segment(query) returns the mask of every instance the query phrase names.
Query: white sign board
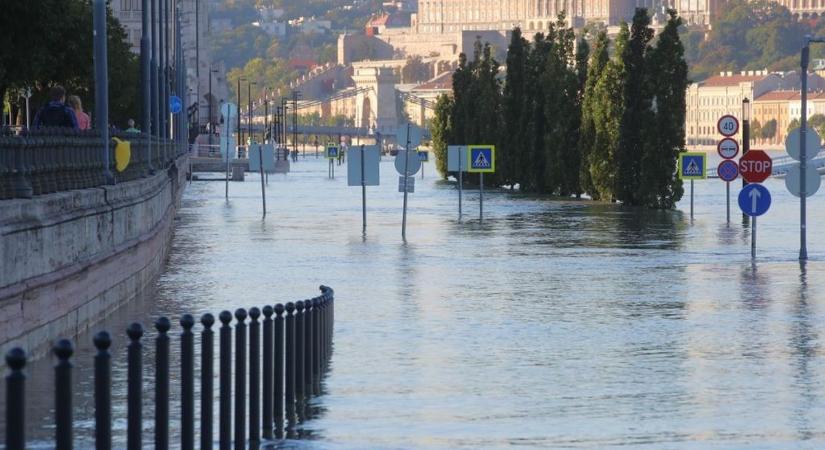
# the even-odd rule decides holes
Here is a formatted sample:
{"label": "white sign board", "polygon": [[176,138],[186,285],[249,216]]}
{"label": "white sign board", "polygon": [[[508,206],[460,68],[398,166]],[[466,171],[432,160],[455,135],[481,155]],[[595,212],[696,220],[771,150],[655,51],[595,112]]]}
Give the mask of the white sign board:
{"label": "white sign board", "polygon": [[[363,149],[364,159],[363,165],[364,171],[364,184],[367,186],[378,186],[380,177],[379,166],[380,168],[380,153],[377,145],[364,145]],[[361,186],[362,183],[361,172],[362,165],[361,160],[362,152],[360,146],[351,147],[347,155],[347,174],[348,186]]]}
{"label": "white sign board", "polygon": [[220,149],[223,161],[234,158],[235,152],[237,145],[236,139],[233,135],[235,131],[236,120],[238,112],[237,106],[233,103],[224,103],[220,109],[224,122],[224,131],[221,135],[220,142]]}
{"label": "white sign board", "polygon": [[[252,144],[249,148],[248,156],[249,160],[249,170],[252,172],[260,172],[260,162],[262,157],[263,163],[263,168],[265,172],[275,172],[274,150],[274,146],[270,144],[263,145],[259,144]],[[262,155],[259,153],[263,151]]]}
{"label": "white sign board", "polygon": [[399,146],[406,148],[409,143],[410,148],[414,148],[419,146],[422,138],[422,129],[414,124],[409,124],[409,137],[408,134],[408,125],[405,124],[398,127],[396,135],[397,137],[397,142]]}
{"label": "white sign board", "polygon": [[[797,197],[801,197],[801,175],[800,164],[797,163],[792,165],[785,177],[785,183],[787,188],[791,194]],[[816,168],[810,165],[806,166],[805,194],[808,198],[817,192],[821,184],[821,177]]]}
{"label": "white sign board", "polygon": [[220,140],[220,150],[222,158],[222,161],[226,162],[228,154],[230,160],[235,158],[236,149],[237,145],[235,136],[228,134],[222,134]]}
{"label": "white sign board", "polygon": [[[798,161],[800,160],[801,128],[795,128],[794,130],[790,131],[785,141],[785,149],[789,156]],[[806,161],[810,161],[812,159],[819,153],[821,141],[820,137],[812,127],[806,127]]]}
{"label": "white sign board", "polygon": [[[415,181],[415,177],[406,177],[406,193],[414,193]],[[403,193],[405,186],[405,177],[401,176],[399,178],[398,192]]]}
{"label": "white sign board", "polygon": [[[421,168],[421,162],[416,151],[408,152],[404,150],[400,150],[397,154],[394,162],[396,170],[400,175],[404,175],[406,170],[406,175],[409,176],[415,175]],[[406,157],[407,161],[404,161]]]}
{"label": "white sign board", "polygon": [[459,163],[462,171],[466,172],[468,168],[467,157],[467,150],[466,146],[454,146],[450,145],[447,153],[448,161],[448,172],[459,172]]}

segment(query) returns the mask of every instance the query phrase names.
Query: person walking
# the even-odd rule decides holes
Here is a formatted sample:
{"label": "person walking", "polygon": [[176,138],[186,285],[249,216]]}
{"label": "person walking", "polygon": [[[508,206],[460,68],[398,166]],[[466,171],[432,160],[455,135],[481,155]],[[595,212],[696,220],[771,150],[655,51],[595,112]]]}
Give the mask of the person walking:
{"label": "person walking", "polygon": [[83,111],[81,101],[79,97],[75,95],[70,95],[67,102],[70,107],[71,107],[75,114],[79,130],[86,130],[91,128],[91,120],[88,114]]}
{"label": "person walking", "polygon": [[38,129],[42,127],[64,127],[79,130],[77,119],[74,110],[65,104],[66,91],[62,86],[56,85],[51,88],[49,92],[50,101],[39,110],[36,115],[33,124],[33,129]]}

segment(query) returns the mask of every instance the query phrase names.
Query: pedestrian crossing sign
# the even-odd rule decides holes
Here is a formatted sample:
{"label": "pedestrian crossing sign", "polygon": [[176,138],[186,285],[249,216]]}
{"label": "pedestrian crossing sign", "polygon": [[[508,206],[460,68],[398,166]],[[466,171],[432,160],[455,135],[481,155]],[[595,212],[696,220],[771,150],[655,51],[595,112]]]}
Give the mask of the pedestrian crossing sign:
{"label": "pedestrian crossing sign", "polygon": [[338,157],[339,150],[338,147],[333,144],[329,144],[326,148],[326,158],[329,159],[334,159]]}
{"label": "pedestrian crossing sign", "polygon": [[706,154],[697,152],[686,152],[679,154],[679,164],[678,170],[679,178],[685,180],[706,179]]}
{"label": "pedestrian crossing sign", "polygon": [[491,145],[471,145],[467,147],[467,159],[470,163],[470,167],[468,168],[468,172],[475,173],[491,173],[495,172],[495,146]]}

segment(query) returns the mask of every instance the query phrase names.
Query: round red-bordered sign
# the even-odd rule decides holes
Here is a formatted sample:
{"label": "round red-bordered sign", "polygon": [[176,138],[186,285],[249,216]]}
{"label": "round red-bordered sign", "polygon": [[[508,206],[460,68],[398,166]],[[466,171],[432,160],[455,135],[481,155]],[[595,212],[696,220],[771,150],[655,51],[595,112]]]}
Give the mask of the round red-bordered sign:
{"label": "round red-bordered sign", "polygon": [[734,181],[739,175],[739,167],[736,161],[726,159],[719,164],[717,168],[717,175],[722,181],[729,182]]}
{"label": "round red-bordered sign", "polygon": [[725,138],[720,140],[717,146],[717,151],[720,156],[724,159],[729,159],[733,158],[737,156],[739,152],[739,144],[735,139],[731,138]]}
{"label": "round red-bordered sign", "polygon": [[718,132],[724,136],[729,137],[735,135],[739,130],[739,122],[737,118],[731,115],[724,115],[718,120],[717,124],[717,128]]}

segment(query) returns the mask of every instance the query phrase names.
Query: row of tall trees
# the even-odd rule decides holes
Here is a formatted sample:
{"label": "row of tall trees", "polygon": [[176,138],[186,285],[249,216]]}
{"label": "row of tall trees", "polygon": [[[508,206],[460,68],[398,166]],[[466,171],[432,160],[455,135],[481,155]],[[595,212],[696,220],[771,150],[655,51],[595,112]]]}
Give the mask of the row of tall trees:
{"label": "row of tall trees", "polygon": [[566,27],[563,16],[544,33],[537,33],[529,43],[518,29],[514,30],[508,51],[506,80],[500,80],[498,63],[492,58],[490,47],[477,43],[473,61],[462,57],[453,78],[453,96],[439,99],[432,128],[434,149],[439,155],[440,170],[446,175],[446,145],[497,144],[497,174],[484,180],[500,186],[519,187],[522,191],[563,196],[587,195],[594,199],[659,208],[671,208],[683,193],[681,181],[676,177],[676,162],[679,152],[684,149],[685,90],[687,86],[687,67],[678,31],[681,21],[671,10],[668,22],[655,42],[647,10],[638,8],[630,27],[624,24],[612,47],[606,34],[602,31],[589,43],[583,39],[577,41],[573,29]]}

